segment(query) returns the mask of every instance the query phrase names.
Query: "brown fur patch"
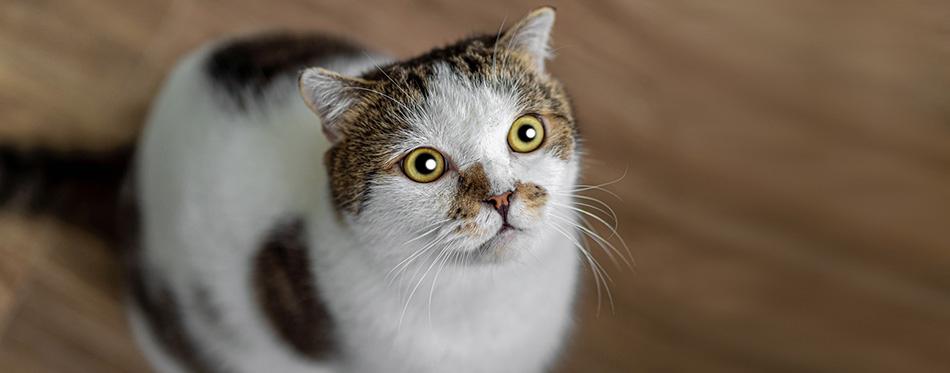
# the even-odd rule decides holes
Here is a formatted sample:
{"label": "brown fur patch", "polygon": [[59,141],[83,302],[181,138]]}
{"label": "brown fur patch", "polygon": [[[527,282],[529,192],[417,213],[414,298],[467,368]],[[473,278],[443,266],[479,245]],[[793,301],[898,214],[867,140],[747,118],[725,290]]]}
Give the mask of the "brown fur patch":
{"label": "brown fur patch", "polygon": [[474,219],[480,210],[482,201],[489,197],[490,189],[490,182],[482,164],[478,162],[466,169],[461,171],[458,179],[456,196],[451,205],[448,216],[452,219]]}
{"label": "brown fur patch", "polygon": [[478,226],[472,222],[467,222],[458,226],[454,229],[454,233],[459,234],[464,234],[470,236],[478,236],[479,231],[478,230]]}
{"label": "brown fur patch", "polygon": [[523,200],[526,208],[529,213],[539,213],[541,208],[545,205],[548,199],[549,195],[545,188],[533,183],[523,183],[519,181],[515,183],[514,199],[519,200]]}
{"label": "brown fur patch", "polygon": [[180,308],[174,295],[169,289],[163,286],[158,286],[154,292],[149,292],[146,286],[144,274],[140,268],[134,268],[130,273],[130,292],[134,301],[140,309],[145,321],[156,341],[164,350],[190,372],[201,373],[210,373],[218,371],[201,351],[193,338],[188,332],[183,322]]}
{"label": "brown fur patch", "polygon": [[299,34],[281,32],[264,34],[235,40],[224,45],[212,53],[205,65],[205,69],[213,84],[223,89],[238,108],[243,109],[247,107],[248,93],[255,98],[260,98],[271,83],[280,76],[293,76],[304,68],[315,65],[331,57],[343,55],[359,56],[364,49],[352,43],[339,38],[317,33]]}
{"label": "brown fur patch", "polygon": [[193,339],[187,332],[182,322],[179,307],[172,293],[166,288],[160,288],[154,295],[147,292],[141,275],[133,274],[131,283],[132,287],[131,292],[136,303],[140,309],[157,343],[170,355],[178,360],[188,371],[199,373],[217,371],[213,367],[200,353]]}
{"label": "brown fur patch", "polygon": [[304,226],[302,220],[295,219],[278,225],[266,239],[261,250],[256,259],[253,279],[258,300],[265,315],[281,337],[300,354],[312,358],[326,358],[333,352],[332,323],[329,313],[317,294],[314,275],[310,270],[310,263],[305,242]]}
{"label": "brown fur patch", "polygon": [[576,145],[576,130],[570,125],[566,124],[567,119],[557,116],[553,116],[552,120],[547,120],[547,137],[546,148],[555,156],[562,160],[567,161],[573,156]]}

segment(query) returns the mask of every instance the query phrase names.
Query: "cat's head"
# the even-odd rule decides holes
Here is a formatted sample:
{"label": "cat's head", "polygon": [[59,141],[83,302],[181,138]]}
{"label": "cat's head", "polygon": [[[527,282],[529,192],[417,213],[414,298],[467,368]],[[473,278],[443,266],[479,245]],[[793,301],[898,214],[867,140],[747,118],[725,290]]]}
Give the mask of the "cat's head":
{"label": "cat's head", "polygon": [[381,67],[360,77],[346,77],[317,67],[304,72],[299,80],[303,99],[321,117],[325,133],[333,144],[325,157],[333,203],[343,221],[360,239],[390,247],[384,255],[403,258],[427,244],[430,250],[452,249],[461,257],[477,261],[497,261],[540,249],[539,240],[557,231],[571,231],[566,207],[578,173],[577,133],[570,103],[560,83],[545,71],[545,60],[549,55],[549,39],[555,16],[553,8],[539,8],[502,33],[473,37],[403,62]]}

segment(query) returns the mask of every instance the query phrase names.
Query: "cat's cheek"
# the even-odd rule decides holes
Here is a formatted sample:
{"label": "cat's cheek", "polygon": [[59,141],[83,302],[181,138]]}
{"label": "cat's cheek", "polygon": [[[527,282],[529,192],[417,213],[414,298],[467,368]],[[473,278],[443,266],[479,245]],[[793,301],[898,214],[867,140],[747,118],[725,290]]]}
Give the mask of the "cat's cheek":
{"label": "cat's cheek", "polygon": [[479,228],[477,224],[473,222],[465,222],[455,227],[453,231],[456,235],[457,234],[472,238],[481,238],[484,234],[484,230]]}
{"label": "cat's cheek", "polygon": [[533,183],[525,183],[517,182],[515,194],[510,208],[509,221],[514,226],[523,229],[531,228],[543,220],[547,209],[549,196],[545,188]]}
{"label": "cat's cheek", "polygon": [[522,202],[513,203],[509,215],[509,223],[513,226],[523,230],[528,230],[535,227],[539,222],[543,220],[544,214],[544,207],[542,206],[532,208],[528,208],[527,204]]}

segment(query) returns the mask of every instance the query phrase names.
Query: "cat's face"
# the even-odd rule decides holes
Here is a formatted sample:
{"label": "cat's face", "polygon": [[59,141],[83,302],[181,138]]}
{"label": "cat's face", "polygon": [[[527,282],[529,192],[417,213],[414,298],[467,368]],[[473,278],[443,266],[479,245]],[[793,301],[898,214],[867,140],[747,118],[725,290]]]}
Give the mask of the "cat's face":
{"label": "cat's face", "polygon": [[[576,129],[569,102],[560,84],[544,72],[543,59],[554,12],[531,15],[504,35],[473,38],[403,63],[387,66],[358,79],[335,76],[318,71],[305,73],[300,83],[305,97],[323,118],[326,132],[335,144],[326,156],[334,204],[347,226],[370,247],[386,247],[382,255],[403,259],[415,252],[432,251],[457,259],[476,262],[505,260],[535,250],[544,232],[571,230],[565,211],[578,173]],[[311,96],[306,95],[310,78]]]}

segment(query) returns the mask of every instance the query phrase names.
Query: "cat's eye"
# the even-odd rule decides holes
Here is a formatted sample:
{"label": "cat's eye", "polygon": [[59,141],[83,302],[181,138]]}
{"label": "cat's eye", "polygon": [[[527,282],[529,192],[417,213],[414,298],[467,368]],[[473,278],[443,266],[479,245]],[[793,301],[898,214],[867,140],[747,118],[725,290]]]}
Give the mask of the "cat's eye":
{"label": "cat's eye", "polygon": [[509,131],[508,138],[508,142],[511,149],[516,152],[523,153],[527,153],[536,150],[542,143],[545,135],[544,131],[544,127],[539,118],[533,115],[525,115],[520,117],[514,122]]}
{"label": "cat's eye", "polygon": [[426,183],[434,181],[440,177],[444,172],[445,168],[445,161],[443,156],[437,150],[430,148],[417,148],[408,154],[403,161],[403,169],[405,173],[411,180],[422,183]]}

